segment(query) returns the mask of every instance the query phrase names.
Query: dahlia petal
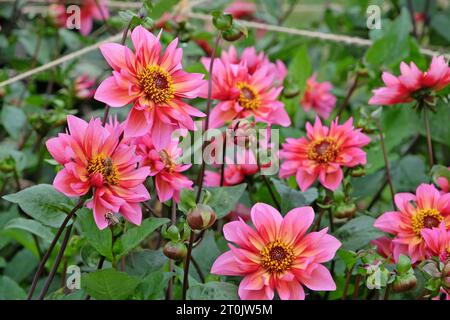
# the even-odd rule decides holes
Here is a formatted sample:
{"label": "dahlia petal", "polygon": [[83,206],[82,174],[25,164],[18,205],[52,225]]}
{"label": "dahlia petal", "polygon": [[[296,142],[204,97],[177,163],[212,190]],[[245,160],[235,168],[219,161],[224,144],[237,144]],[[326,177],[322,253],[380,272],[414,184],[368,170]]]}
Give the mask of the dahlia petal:
{"label": "dahlia petal", "polygon": [[307,206],[306,207],[296,208],[288,212],[284,218],[281,225],[280,234],[281,237],[285,243],[290,245],[295,244],[297,240],[303,237],[307,230],[311,225],[313,221],[315,216],[314,211],[311,207]]}
{"label": "dahlia petal", "polygon": [[317,291],[332,291],[336,290],[336,285],[328,269],[324,266],[320,264],[316,264],[313,270],[310,274],[298,272],[297,277],[300,282],[308,287],[309,289]]}
{"label": "dahlia petal", "polygon": [[100,84],[95,93],[94,99],[105,103],[112,107],[121,107],[126,105],[132,102],[137,96],[130,96],[128,88],[118,86],[114,76],[111,76],[106,79]]}
{"label": "dahlia petal", "polygon": [[212,274],[222,275],[237,276],[242,276],[247,274],[240,266],[236,261],[232,252],[233,251],[227,251],[219,256],[215,261],[211,269]]}
{"label": "dahlia petal", "polygon": [[304,290],[300,283],[296,280],[292,280],[294,281],[277,281],[277,291],[279,295],[281,300],[303,300],[305,299],[305,295]]}
{"label": "dahlia petal", "polygon": [[399,212],[386,212],[376,219],[373,226],[385,232],[393,234],[397,234],[399,232],[399,228],[401,223],[401,213]]}
{"label": "dahlia petal", "polygon": [[280,213],[276,209],[269,205],[262,203],[257,203],[252,207],[251,211],[251,215],[252,221],[258,232],[261,237],[265,240],[271,241],[276,239],[278,235],[283,219]]}
{"label": "dahlia petal", "polygon": [[139,110],[134,106],[130,111],[127,118],[125,128],[125,137],[138,137],[144,135],[150,131],[151,127],[151,123],[148,122],[145,113],[146,111]]}

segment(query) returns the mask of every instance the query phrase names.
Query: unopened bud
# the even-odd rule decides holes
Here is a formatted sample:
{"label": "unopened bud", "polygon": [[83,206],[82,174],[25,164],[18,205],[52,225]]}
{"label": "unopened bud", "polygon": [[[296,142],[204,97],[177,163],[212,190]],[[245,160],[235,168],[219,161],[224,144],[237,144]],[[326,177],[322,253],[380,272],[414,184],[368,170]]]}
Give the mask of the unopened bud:
{"label": "unopened bud", "polygon": [[238,28],[232,27],[232,28],[228,30],[223,32],[223,38],[228,41],[231,42],[235,41],[239,39],[243,36],[244,36],[244,33],[240,30]]}
{"label": "unopened bud", "polygon": [[216,215],[214,211],[207,205],[203,204],[199,204],[189,212],[187,216],[187,220],[188,224],[192,230],[203,230],[208,228],[212,226],[216,220]]}
{"label": "unopened bud", "polygon": [[187,254],[187,249],[185,245],[183,243],[170,241],[164,246],[163,251],[164,255],[173,260],[180,261],[184,260]]}
{"label": "unopened bud", "polygon": [[412,273],[407,273],[409,274],[398,276],[397,276],[393,283],[392,288],[394,292],[403,292],[408,291],[412,289],[416,286],[417,282],[417,280],[414,274]]}
{"label": "unopened bud", "polygon": [[354,177],[361,177],[366,175],[366,168],[363,166],[359,166],[354,168],[351,170],[351,176]]}
{"label": "unopened bud", "polygon": [[339,219],[348,218],[352,217],[355,214],[356,210],[356,206],[354,203],[351,203],[347,204],[341,204],[336,208],[334,216]]}

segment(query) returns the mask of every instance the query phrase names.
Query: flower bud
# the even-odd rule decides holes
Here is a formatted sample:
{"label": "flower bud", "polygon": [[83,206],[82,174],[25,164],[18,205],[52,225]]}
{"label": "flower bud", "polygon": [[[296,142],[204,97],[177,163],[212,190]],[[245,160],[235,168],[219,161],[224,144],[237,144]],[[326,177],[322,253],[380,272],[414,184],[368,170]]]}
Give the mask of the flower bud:
{"label": "flower bud", "polygon": [[243,36],[244,36],[244,33],[240,30],[238,28],[232,27],[232,28],[223,32],[223,38],[228,41],[231,42],[235,41],[239,39]]}
{"label": "flower bud", "polygon": [[397,276],[393,283],[392,288],[394,292],[403,292],[408,291],[412,289],[416,286],[417,282],[417,280],[413,272],[401,276]]}
{"label": "flower bud", "polygon": [[214,211],[207,205],[203,204],[199,204],[189,212],[187,216],[187,220],[188,224],[192,230],[203,230],[208,228],[212,226],[216,220],[216,215]]}
{"label": "flower bud", "polygon": [[186,257],[187,253],[187,249],[185,245],[183,243],[170,241],[170,242],[166,243],[163,249],[163,251],[164,255],[171,259],[178,261],[182,261]]}
{"label": "flower bud", "polygon": [[340,204],[336,209],[334,213],[335,217],[339,219],[348,218],[352,217],[355,214],[356,210],[356,205],[353,203],[348,203],[350,204],[343,203],[345,204]]}

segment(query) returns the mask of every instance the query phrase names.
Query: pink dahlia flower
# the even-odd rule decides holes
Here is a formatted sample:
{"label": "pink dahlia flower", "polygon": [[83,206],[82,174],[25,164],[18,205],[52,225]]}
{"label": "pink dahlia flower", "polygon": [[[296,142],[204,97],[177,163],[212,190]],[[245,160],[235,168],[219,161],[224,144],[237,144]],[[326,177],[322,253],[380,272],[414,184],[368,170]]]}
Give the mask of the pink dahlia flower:
{"label": "pink dahlia flower", "polygon": [[162,148],[156,148],[154,145],[150,134],[133,139],[131,142],[137,146],[137,154],[141,156],[143,160],[143,165],[150,167],[150,176],[154,177],[154,180],[158,197],[161,202],[167,201],[173,198],[177,202],[179,202],[181,189],[192,189],[193,182],[181,173],[189,169],[191,165],[183,165],[179,163],[180,158],[182,154],[182,150],[178,145],[178,141],[173,140],[168,144]]}
{"label": "pink dahlia flower", "polygon": [[412,61],[409,65],[404,62],[401,63],[400,67],[401,75],[397,77],[387,72],[383,72],[382,79],[386,86],[384,87],[373,90],[374,96],[369,100],[369,104],[374,105],[390,105],[410,102],[414,100],[414,93],[426,89],[424,90],[438,91],[446,87],[450,82],[450,70],[443,56],[433,57],[430,67],[426,72],[422,72]]}
{"label": "pink dahlia flower", "polygon": [[88,123],[78,117],[67,115],[68,132],[60,134],[55,138],[49,139],[46,143],[47,149],[55,160],[64,167],[57,174],[53,183],[54,187],[59,191],[70,197],[77,197],[85,195],[92,190],[93,198],[86,203],[87,207],[93,209],[95,221],[100,230],[109,226],[106,217],[108,213],[119,213],[132,223],[137,225],[141,224],[142,214],[140,203],[151,198],[143,183],[149,173],[149,167],[137,167],[141,157],[136,155],[134,146],[130,146],[121,141],[122,130],[111,131],[102,126],[100,119],[93,119]]}
{"label": "pink dahlia flower", "polygon": [[421,234],[425,242],[428,249],[428,253],[429,257],[435,256],[440,258],[443,263],[450,256],[450,228],[447,226],[445,221],[442,221],[439,225],[439,227],[433,227],[430,229],[422,229]]}
{"label": "pink dahlia flower", "polygon": [[125,128],[125,135],[129,137],[141,136],[147,133],[151,134],[153,143],[158,149],[170,143],[172,131],[181,128],[191,130],[196,130],[191,116],[201,117],[205,115],[195,108],[182,101],[183,98],[192,99],[198,96],[199,89],[204,83],[203,74],[187,73],[181,69],[182,49],[177,47],[178,39],[173,40],[163,53],[159,39],[143,27],[139,26],[132,31],[131,38],[135,49],[135,53],[125,46],[113,43],[103,44],[100,49],[106,60],[113,69],[113,75],[102,82],[96,92],[94,98],[113,107],[121,107],[133,102],[133,107],[128,115]]}
{"label": "pink dahlia flower", "polygon": [[[212,111],[210,115],[209,123],[211,128],[217,128],[229,123],[235,119],[243,119],[253,116],[255,120],[269,124],[277,124],[283,126],[289,126],[291,122],[282,102],[277,100],[283,88],[275,86],[276,80],[272,64],[264,63],[252,73],[250,71],[246,61],[242,61],[238,64],[235,63],[226,55],[219,59],[215,59],[212,80],[212,98],[220,101]],[[203,58],[202,62],[207,71],[209,68],[209,58]],[[203,85],[201,96],[207,98],[207,85]]]}
{"label": "pink dahlia flower", "polygon": [[[450,193],[441,195],[437,189],[432,185],[426,184],[421,184],[417,189],[415,195],[410,193],[399,193],[395,195],[395,202],[399,211],[387,212],[383,214],[375,221],[374,226],[383,231],[394,235],[393,241],[394,251],[394,259],[397,261],[399,255],[402,254],[409,256],[413,262],[421,261],[433,252],[427,244],[427,242],[433,243],[434,250],[440,247],[434,244],[441,243],[435,239],[441,238],[436,231],[432,228],[437,228],[443,221],[445,229],[450,227],[450,206],[448,206],[450,201]],[[435,234],[431,234],[429,230],[436,232]]]}
{"label": "pink dahlia flower", "polygon": [[362,133],[360,129],[354,129],[352,117],[345,124],[339,125],[337,119],[332,122],[330,128],[323,126],[319,118],[317,116],[313,127],[309,122],[306,125],[307,136],[296,139],[294,138],[287,138],[280,152],[280,156],[284,161],[281,166],[280,171],[280,177],[284,178],[295,175],[298,184],[303,192],[308,189],[317,178],[325,188],[333,191],[337,189],[343,178],[343,173],[341,167],[352,167],[366,164],[366,154],[361,148],[370,142],[370,138]]}
{"label": "pink dahlia flower", "polygon": [[305,111],[308,111],[312,108],[318,115],[324,119],[328,119],[330,115],[336,104],[336,98],[330,91],[333,87],[330,82],[317,82],[315,74],[307,80],[306,87],[301,103]]}
{"label": "pink dahlia flower", "polygon": [[[263,66],[267,66],[268,70],[268,75],[274,78],[274,85],[277,86],[282,85],[284,80],[287,75],[288,71],[286,67],[282,61],[278,59],[275,63],[270,62],[269,58],[262,52],[257,53],[255,47],[249,47],[245,48],[240,57],[235,47],[231,46],[228,51],[222,51],[221,60],[227,63],[238,65],[242,64],[246,66],[249,74],[253,74],[259,69]],[[204,66],[209,69],[210,58],[206,57],[201,60]]]}
{"label": "pink dahlia flower", "polygon": [[307,230],[311,225],[314,219],[314,210],[310,207],[305,207],[293,209],[283,218],[277,210],[267,204],[257,203],[251,208],[251,219],[255,228],[255,230],[241,220],[228,223],[223,228],[225,238],[240,247],[229,244],[230,250],[219,256],[212,266],[211,273],[221,275],[244,276],[239,286],[239,297],[244,300],[252,300],[256,299],[267,300],[273,300],[275,289],[282,300],[301,300],[305,298],[304,285],[312,290],[323,291],[334,291],[336,286],[330,273],[322,263],[332,260],[341,244],[337,239],[327,233],[327,228],[320,231],[307,234]]}
{"label": "pink dahlia flower", "polygon": [[[80,10],[80,33],[85,36],[89,34],[92,30],[94,20],[103,21],[109,18],[109,13],[107,5],[107,0],[84,0],[79,4]],[[68,20],[73,13],[67,12],[66,10],[66,6],[62,4],[53,4],[50,8],[51,14],[56,15],[55,19],[57,23],[60,27],[65,27]]]}
{"label": "pink dahlia flower", "polygon": [[76,97],[83,100],[92,98],[94,95],[95,91],[94,87],[96,82],[95,83],[95,79],[91,79],[88,74],[83,74],[75,79],[75,83],[74,88]]}

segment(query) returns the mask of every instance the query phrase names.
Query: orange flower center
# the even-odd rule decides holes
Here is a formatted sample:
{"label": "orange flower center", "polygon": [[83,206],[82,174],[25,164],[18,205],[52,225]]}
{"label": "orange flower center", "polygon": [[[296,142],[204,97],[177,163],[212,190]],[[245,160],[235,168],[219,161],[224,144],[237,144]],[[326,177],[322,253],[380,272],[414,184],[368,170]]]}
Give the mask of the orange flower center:
{"label": "orange flower center", "polygon": [[174,170],[176,165],[166,150],[160,150],[159,153],[161,160],[164,164],[165,165],[165,169],[170,173],[172,173]]}
{"label": "orange flower center", "polygon": [[172,100],[174,96],[173,80],[170,74],[165,70],[158,66],[154,65],[150,65],[138,73],[137,78],[141,87],[148,99],[152,100],[156,104],[158,105],[166,103]]}
{"label": "orange flower center", "polygon": [[238,101],[241,107],[242,107],[247,110],[255,110],[259,108],[261,102],[260,99],[258,92],[251,86],[243,82],[238,82],[237,85],[240,91],[240,93]]}
{"label": "orange flower center", "polygon": [[411,222],[412,227],[414,232],[419,236],[421,235],[421,230],[425,228],[430,229],[434,227],[438,227],[440,223],[444,218],[437,209],[419,209],[413,216]]}
{"label": "orange flower center", "polygon": [[117,185],[119,182],[119,171],[113,163],[111,159],[103,154],[99,154],[89,161],[87,168],[88,174],[93,175],[99,173],[103,176],[103,178],[108,184],[113,185]]}
{"label": "orange flower center", "polygon": [[327,163],[332,162],[336,159],[338,152],[338,148],[336,142],[333,138],[328,137],[312,142],[308,150],[308,158],[319,163]]}
{"label": "orange flower center", "polygon": [[286,244],[278,240],[275,240],[266,245],[260,252],[261,258],[261,264],[265,269],[271,273],[281,273],[290,268],[295,258],[292,246]]}

